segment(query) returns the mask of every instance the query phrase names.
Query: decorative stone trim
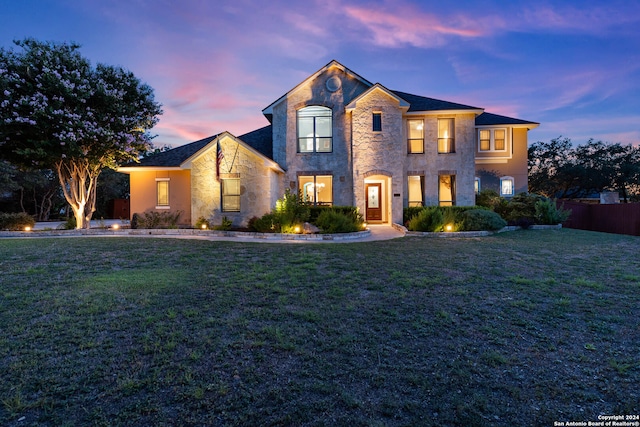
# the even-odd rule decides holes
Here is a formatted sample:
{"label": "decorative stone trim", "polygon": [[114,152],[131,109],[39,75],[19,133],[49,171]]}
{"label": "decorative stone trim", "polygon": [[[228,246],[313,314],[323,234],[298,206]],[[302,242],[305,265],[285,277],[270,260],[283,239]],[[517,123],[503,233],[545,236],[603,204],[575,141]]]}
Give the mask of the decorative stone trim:
{"label": "decorative stone trim", "polygon": [[368,171],[363,174],[363,177],[366,178],[370,176],[377,175],[381,175],[389,177],[392,177],[393,175],[392,173],[384,170],[371,170],[373,171]]}
{"label": "decorative stone trim", "polygon": [[425,170],[420,170],[416,171],[407,171],[407,175],[410,176],[425,176]]}
{"label": "decorative stone trim", "polygon": [[457,171],[455,170],[439,170],[438,173],[438,175],[457,175]]}

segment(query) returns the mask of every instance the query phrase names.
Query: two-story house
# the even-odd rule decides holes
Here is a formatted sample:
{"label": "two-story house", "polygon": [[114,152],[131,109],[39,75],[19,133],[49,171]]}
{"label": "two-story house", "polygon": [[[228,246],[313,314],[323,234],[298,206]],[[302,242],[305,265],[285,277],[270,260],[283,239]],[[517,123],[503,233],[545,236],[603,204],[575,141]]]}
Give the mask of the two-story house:
{"label": "two-story house", "polygon": [[373,84],[336,61],[332,61],[262,110],[270,125],[238,137],[225,132],[145,158],[139,164],[122,167],[119,171],[130,174],[131,213],[153,211],[182,211],[181,223],[193,225],[200,216],[218,223],[224,215],[239,226],[246,224],[249,219],[269,212],[288,188],[312,204],[357,206],[370,223],[402,223],[403,207],[423,205],[475,205],[475,192],[490,187],[508,197],[527,189],[527,130],[538,127],[538,123],[487,113],[481,108],[390,90],[378,83]]}

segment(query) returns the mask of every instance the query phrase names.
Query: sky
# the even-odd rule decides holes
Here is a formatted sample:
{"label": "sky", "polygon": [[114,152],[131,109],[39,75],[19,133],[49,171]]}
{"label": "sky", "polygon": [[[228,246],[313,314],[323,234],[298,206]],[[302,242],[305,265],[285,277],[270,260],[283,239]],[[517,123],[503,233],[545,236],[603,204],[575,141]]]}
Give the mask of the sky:
{"label": "sky", "polygon": [[0,47],[11,48],[14,40],[29,37],[44,41],[73,42],[82,45],[80,52],[93,63],[123,66],[154,89],[156,100],[162,104],[164,113],[153,130],[155,146],[177,146],[225,131],[240,135],[269,124],[260,111],[334,59],[366,79],[391,89],[483,108],[489,112],[541,123],[529,133],[529,142],[548,141],[561,136],[570,138],[574,144],[584,144],[591,138],[611,143],[640,144],[640,0],[577,1],[565,0],[508,1],[346,0],[0,0]]}

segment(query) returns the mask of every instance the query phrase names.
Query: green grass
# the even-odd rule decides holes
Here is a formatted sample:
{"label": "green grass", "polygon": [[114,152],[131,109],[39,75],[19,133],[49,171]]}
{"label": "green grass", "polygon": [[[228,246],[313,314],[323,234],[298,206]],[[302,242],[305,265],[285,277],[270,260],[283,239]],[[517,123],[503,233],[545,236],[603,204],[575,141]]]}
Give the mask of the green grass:
{"label": "green grass", "polygon": [[636,414],[640,412],[640,284],[640,238],[570,230],[512,232],[479,239],[425,239],[414,237],[382,242],[338,244],[280,244],[134,238],[1,239],[0,249],[0,425],[60,426],[69,425],[372,425],[553,425],[553,421],[597,421],[597,414]]}

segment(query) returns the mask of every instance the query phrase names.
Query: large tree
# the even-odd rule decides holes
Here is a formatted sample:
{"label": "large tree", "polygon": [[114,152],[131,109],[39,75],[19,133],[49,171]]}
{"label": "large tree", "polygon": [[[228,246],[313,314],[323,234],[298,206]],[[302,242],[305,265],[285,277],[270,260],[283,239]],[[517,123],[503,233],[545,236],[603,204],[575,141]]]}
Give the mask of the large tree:
{"label": "large tree", "polygon": [[548,142],[537,142],[531,145],[528,150],[529,174],[529,191],[551,197],[567,198],[584,197],[604,191],[619,191],[626,203],[630,190],[636,190],[640,184],[640,147],[635,147],[631,145],[609,144],[591,139],[586,144],[574,146],[568,138],[557,138]]}
{"label": "large tree", "polygon": [[150,149],[151,134],[147,131],[156,124],[162,111],[159,104],[155,102],[152,88],[145,84],[124,68],[99,64],[94,67],[81,55],[77,44],[42,42],[31,39],[14,42],[21,49],[0,49],[0,157],[23,168],[41,169],[50,168],[56,171],[66,199],[74,213],[77,228],[88,228],[95,206],[97,182],[100,172],[105,168],[115,168],[118,164],[134,160]]}

